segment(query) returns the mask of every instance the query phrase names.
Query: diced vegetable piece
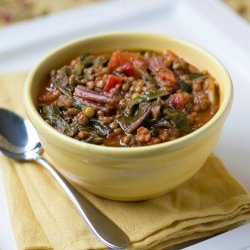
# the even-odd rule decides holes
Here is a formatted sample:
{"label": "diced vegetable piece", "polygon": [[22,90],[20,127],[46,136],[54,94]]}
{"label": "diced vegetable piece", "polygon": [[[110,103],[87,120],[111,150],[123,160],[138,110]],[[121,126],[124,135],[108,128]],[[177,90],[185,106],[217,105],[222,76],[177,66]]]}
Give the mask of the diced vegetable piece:
{"label": "diced vegetable piece", "polygon": [[165,58],[165,63],[166,67],[167,67],[169,68],[172,64],[178,57],[175,53],[170,50],[168,50],[163,53],[164,60]]}
{"label": "diced vegetable piece", "polygon": [[70,127],[68,123],[63,119],[60,116],[60,111],[55,103],[53,103],[53,104],[49,106],[45,105],[40,105],[39,111],[42,117],[52,126],[56,128],[59,132],[64,133],[65,131],[70,129]]}
{"label": "diced vegetable piece", "polygon": [[152,107],[151,112],[153,118],[156,119],[160,116],[161,105],[154,105],[156,106]]}
{"label": "diced vegetable piece", "polygon": [[182,110],[185,106],[190,100],[190,97],[188,93],[184,92],[179,92],[181,93],[177,93],[173,94],[170,96],[169,105],[175,109]]}
{"label": "diced vegetable piece", "polygon": [[169,96],[170,93],[169,92],[164,90],[154,89],[155,90],[150,90],[146,92],[141,93],[140,96],[142,98],[146,100],[147,101],[156,99],[160,97]]}
{"label": "diced vegetable piece", "polygon": [[83,73],[84,71],[84,78],[87,79],[91,76],[93,72],[93,68],[91,67],[87,68],[84,68]]}
{"label": "diced vegetable piece", "polygon": [[141,104],[140,105],[137,114],[133,116],[125,114],[124,114],[116,119],[122,129],[127,133],[131,133],[140,126],[149,114],[152,106],[152,104],[148,103],[143,103]]}
{"label": "diced vegetable piece", "polygon": [[173,122],[176,127],[177,128],[186,133],[189,133],[193,130],[190,127],[185,114],[182,112],[178,110],[168,109],[164,109],[163,113],[165,114],[167,118]]}
{"label": "diced vegetable piece", "polygon": [[78,63],[74,65],[74,70],[76,75],[81,75],[81,74],[83,70],[83,68],[81,62]]}
{"label": "diced vegetable piece", "polygon": [[98,68],[107,64],[110,58],[110,55],[102,55],[100,56],[99,56],[94,60],[93,65],[95,68]]}
{"label": "diced vegetable piece", "polygon": [[161,119],[157,120],[152,120],[151,125],[152,128],[170,128],[172,125],[170,119],[166,117],[162,117]]}
{"label": "diced vegetable piece", "polygon": [[143,63],[143,59],[142,59],[140,54],[138,53],[126,52],[120,51],[117,51],[113,52],[109,62],[108,64],[108,68],[111,70],[118,68],[129,76],[132,76],[136,78],[140,77],[140,75],[138,71],[136,69],[133,62],[136,60],[137,63]]}
{"label": "diced vegetable piece", "polygon": [[88,91],[87,88],[81,85],[78,85],[75,89],[74,93],[74,97],[78,97],[91,101],[93,101],[101,103],[112,104],[114,103],[114,99],[112,97],[102,94],[99,93],[95,91]]}
{"label": "diced vegetable piece", "polygon": [[142,78],[144,82],[149,83],[154,83],[155,81],[151,75],[147,72],[147,70],[140,66],[136,63],[134,63],[135,67],[140,74],[141,74],[141,78]]}
{"label": "diced vegetable piece", "polygon": [[58,107],[68,108],[72,106],[73,102],[73,99],[71,98],[66,97],[68,96],[62,95],[58,98],[57,102],[56,102]]}
{"label": "diced vegetable piece", "polygon": [[161,69],[157,74],[156,79],[158,79],[159,83],[160,82],[168,81],[172,83],[176,83],[176,79],[173,72],[170,69],[166,68],[165,69]]}
{"label": "diced vegetable piece", "polygon": [[150,59],[149,64],[149,68],[155,76],[157,83],[161,86],[168,87],[169,90],[175,90],[179,87],[178,86],[175,75],[174,74],[169,68],[167,68],[162,57],[158,56],[154,56]]}
{"label": "diced vegetable piece", "polygon": [[207,75],[203,73],[199,72],[190,72],[186,74],[192,79],[198,78],[199,77],[203,77],[201,76],[206,77],[207,77]]}
{"label": "diced vegetable piece", "polygon": [[82,61],[84,68],[88,68],[92,66],[93,66],[93,65],[95,58],[93,55],[88,55],[84,56],[84,57]]}
{"label": "diced vegetable piece", "polygon": [[68,71],[67,73],[68,69],[65,67],[59,70],[58,71],[56,85],[59,87],[66,87],[64,86],[68,85],[69,82],[68,77]]}
{"label": "diced vegetable piece", "polygon": [[40,105],[39,110],[40,113],[44,118],[49,119],[53,118],[54,116],[56,117],[60,115],[60,111],[58,107],[54,102],[53,104],[49,106],[47,105],[43,105],[45,104]]}
{"label": "diced vegetable piece", "polygon": [[163,59],[161,58],[163,57],[157,56],[152,56],[150,59],[149,64],[149,68],[152,72],[152,73],[156,75],[159,71],[160,70],[166,67],[165,66]]}
{"label": "diced vegetable piece", "polygon": [[110,132],[110,131],[109,127],[102,123],[102,122],[95,118],[90,118],[87,124],[83,125],[83,124],[76,123],[77,126],[79,131],[87,131],[89,135],[95,138],[99,136],[107,136]]}
{"label": "diced vegetable piece", "polygon": [[192,86],[191,86],[184,81],[183,80],[179,80],[178,82],[181,88],[181,90],[182,90],[188,93],[192,93]]}
{"label": "diced vegetable piece", "polygon": [[188,70],[189,65],[183,58],[180,58],[176,59],[173,63],[172,67],[173,69],[178,71],[185,72]]}
{"label": "diced vegetable piece", "polygon": [[169,96],[169,92],[168,91],[156,89],[157,90],[152,90],[145,92],[141,93],[138,97],[133,100],[130,105],[126,108],[125,113],[130,114],[132,113],[135,106],[143,102],[147,102],[161,97],[168,96]]}
{"label": "diced vegetable piece", "polygon": [[105,85],[104,89],[105,91],[109,91],[112,87],[113,88],[118,85],[122,83],[122,78],[118,76],[113,75],[109,74],[111,75],[108,75],[108,78]]}
{"label": "diced vegetable piece", "polygon": [[60,94],[59,90],[56,89],[52,91],[47,91],[37,99],[43,103],[48,104],[58,99],[58,98]]}
{"label": "diced vegetable piece", "polygon": [[70,88],[66,86],[64,87],[58,87],[58,88],[63,94],[69,98],[72,98],[72,94]]}
{"label": "diced vegetable piece", "polygon": [[92,118],[89,121],[89,125],[88,123],[89,128],[94,130],[97,134],[101,136],[105,136],[109,134],[110,132],[109,127],[105,125],[100,121],[96,119]]}
{"label": "diced vegetable piece", "polygon": [[107,104],[100,103],[88,100],[85,99],[80,97],[74,96],[75,103],[74,101],[73,106],[80,108],[82,108],[82,106],[87,106],[95,108],[98,110],[104,111],[109,113],[114,109],[113,106],[111,106]]}
{"label": "diced vegetable piece", "polygon": [[155,76],[159,78],[159,80],[165,81],[169,81],[173,83],[177,82],[173,72],[170,69],[166,68],[165,64],[162,57],[158,56],[153,56],[155,57],[152,57],[149,63],[149,67],[152,72]]}
{"label": "diced vegetable piece", "polygon": [[66,135],[72,137],[78,133],[78,129],[77,126],[67,126],[64,132]]}
{"label": "diced vegetable piece", "polygon": [[90,135],[92,136],[86,137],[88,138],[84,140],[85,142],[93,144],[99,145],[102,143],[103,139],[100,137],[94,136]]}
{"label": "diced vegetable piece", "polygon": [[68,71],[69,71],[67,67],[65,67],[58,71],[58,76],[55,81],[55,84],[60,91],[61,92],[66,96],[69,98],[73,98],[72,97],[71,89],[69,85],[69,79],[67,70]]}
{"label": "diced vegetable piece", "polygon": [[205,84],[204,88],[208,96],[209,100],[213,106],[216,106],[218,103],[218,98],[217,87],[215,82],[213,78],[209,77],[205,82]]}
{"label": "diced vegetable piece", "polygon": [[82,112],[79,112],[75,118],[78,124],[83,125],[81,126],[86,126],[89,122],[89,118]]}

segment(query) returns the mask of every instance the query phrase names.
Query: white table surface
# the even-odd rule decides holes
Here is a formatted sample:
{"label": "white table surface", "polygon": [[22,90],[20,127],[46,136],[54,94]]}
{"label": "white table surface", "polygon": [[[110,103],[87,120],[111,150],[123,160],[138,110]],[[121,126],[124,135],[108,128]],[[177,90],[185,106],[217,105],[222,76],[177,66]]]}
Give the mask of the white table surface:
{"label": "white table surface", "polygon": [[[197,44],[215,54],[225,65],[229,71],[234,82],[235,96],[232,110],[224,128],[222,136],[217,147],[216,152],[233,174],[250,191],[250,113],[249,108],[250,78],[250,29],[248,24],[219,1],[215,0],[202,1],[196,0],[143,0],[116,0],[99,3],[53,15],[14,25],[0,30],[0,72],[6,72],[28,70],[34,66],[36,62],[54,48],[61,44],[73,39],[90,34],[111,31],[147,31],[174,35]],[[250,249],[250,223],[249,223],[231,231],[193,245],[186,249],[192,250],[211,249],[219,250]],[[9,218],[1,168],[0,167],[0,250],[15,250],[16,248]]]}

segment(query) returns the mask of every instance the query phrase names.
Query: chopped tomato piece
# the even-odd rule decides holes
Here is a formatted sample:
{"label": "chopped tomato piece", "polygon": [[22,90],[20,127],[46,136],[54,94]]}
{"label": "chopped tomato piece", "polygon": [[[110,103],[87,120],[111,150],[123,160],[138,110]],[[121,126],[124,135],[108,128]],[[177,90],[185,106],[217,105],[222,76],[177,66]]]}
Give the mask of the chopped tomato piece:
{"label": "chopped tomato piece", "polygon": [[179,92],[181,93],[176,93],[172,95],[171,95],[169,103],[171,107],[173,107],[175,109],[182,110],[185,106],[190,100],[190,97],[188,93],[184,92]]}
{"label": "chopped tomato piece", "polygon": [[163,81],[168,81],[172,83],[176,83],[176,79],[174,74],[170,69],[166,68],[163,69],[158,72],[158,77]]}
{"label": "chopped tomato piece", "polygon": [[108,91],[118,85],[122,83],[122,78],[118,76],[113,75],[109,74],[107,79],[106,84],[104,88],[105,91]]}
{"label": "chopped tomato piece", "polygon": [[135,78],[139,78],[140,75],[139,74],[133,64],[134,63],[128,62],[130,63],[126,63],[119,67],[118,68],[123,72],[127,74],[125,75],[132,76]]}
{"label": "chopped tomato piece", "polygon": [[44,103],[50,103],[56,100],[60,95],[60,91],[56,89],[52,91],[46,91],[45,93],[38,97],[39,101],[43,102]]}
{"label": "chopped tomato piece", "polygon": [[140,77],[140,75],[135,66],[134,64],[135,60],[137,64],[141,65],[144,63],[145,65],[145,63],[141,57],[140,54],[136,53],[119,51],[114,51],[116,52],[113,52],[109,62],[108,65],[109,69],[113,70],[118,68],[129,76],[132,76],[136,78]]}
{"label": "chopped tomato piece", "polygon": [[133,65],[132,60],[139,57],[139,54],[135,53],[119,51],[114,51],[116,52],[113,52],[108,64],[108,66],[110,69],[114,69],[125,64],[129,64]]}

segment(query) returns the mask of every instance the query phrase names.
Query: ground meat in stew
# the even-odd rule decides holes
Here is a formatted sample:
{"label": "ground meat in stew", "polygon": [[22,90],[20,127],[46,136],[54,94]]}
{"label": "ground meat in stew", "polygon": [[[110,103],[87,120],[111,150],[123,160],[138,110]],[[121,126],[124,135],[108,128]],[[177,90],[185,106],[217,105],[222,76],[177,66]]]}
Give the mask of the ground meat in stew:
{"label": "ground meat in stew", "polygon": [[119,50],[108,53],[96,54],[85,54],[73,60],[67,65],[51,71],[49,78],[38,97],[39,103],[39,112],[44,120],[60,132],[75,139],[89,143],[108,146],[145,146],[170,141],[188,134],[202,126],[210,120],[218,110],[219,104],[219,89],[215,79],[207,72],[198,69],[169,50],[160,53],[152,51],[124,51]]}

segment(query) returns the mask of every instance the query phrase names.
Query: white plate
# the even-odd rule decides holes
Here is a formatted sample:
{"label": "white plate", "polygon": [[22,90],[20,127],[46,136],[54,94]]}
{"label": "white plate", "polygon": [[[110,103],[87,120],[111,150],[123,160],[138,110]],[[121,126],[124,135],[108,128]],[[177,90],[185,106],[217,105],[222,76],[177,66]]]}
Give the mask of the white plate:
{"label": "white plate", "polygon": [[[174,35],[193,42],[215,54],[226,65],[234,83],[235,94],[233,107],[225,126],[219,143],[215,151],[228,167],[234,176],[250,191],[250,170],[249,166],[250,158],[250,115],[249,104],[250,82],[250,29],[248,24],[221,2],[216,0],[205,1],[195,0],[179,0],[175,1],[163,0],[116,0],[98,3],[84,7],[63,12],[55,15],[44,17],[14,25],[0,30],[0,72],[8,72],[32,68],[38,60],[58,45],[81,36],[96,33],[111,31],[149,31]],[[187,249],[216,249],[225,250],[246,248],[250,243],[249,233],[250,229],[250,223],[237,229],[192,246]],[[0,182],[0,212],[1,216],[0,225],[0,250],[6,250],[15,249],[2,182]],[[230,244],[230,241],[237,242],[237,244]]]}

